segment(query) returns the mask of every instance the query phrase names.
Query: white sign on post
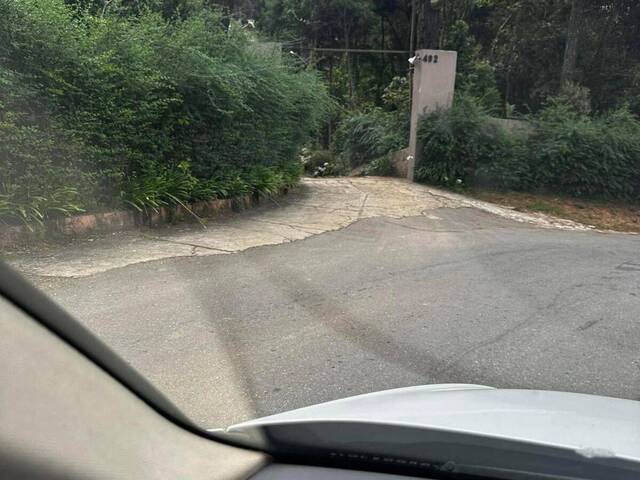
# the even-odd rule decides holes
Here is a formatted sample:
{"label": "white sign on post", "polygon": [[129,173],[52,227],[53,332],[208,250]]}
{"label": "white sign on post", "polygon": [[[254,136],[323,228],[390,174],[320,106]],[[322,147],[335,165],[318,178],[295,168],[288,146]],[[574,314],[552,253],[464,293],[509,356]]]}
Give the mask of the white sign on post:
{"label": "white sign on post", "polygon": [[447,109],[452,107],[455,84],[457,57],[457,52],[451,51],[422,49],[415,52],[415,57],[411,58],[414,68],[410,131],[410,137],[407,160],[407,178],[413,182],[415,166],[421,151],[417,136],[418,125],[420,118],[429,113],[439,109]]}

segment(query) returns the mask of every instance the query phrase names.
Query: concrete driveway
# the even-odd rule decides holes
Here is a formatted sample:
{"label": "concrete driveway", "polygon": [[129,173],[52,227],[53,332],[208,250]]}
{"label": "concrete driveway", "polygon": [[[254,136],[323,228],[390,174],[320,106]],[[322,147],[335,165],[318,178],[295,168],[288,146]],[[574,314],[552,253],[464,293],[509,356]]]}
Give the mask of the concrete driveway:
{"label": "concrete driveway", "polygon": [[387,388],[428,383],[479,383],[500,387],[553,389],[640,398],[640,236],[590,231],[582,226],[541,216],[530,216],[394,179],[359,178],[306,180],[300,190],[271,205],[208,224],[206,231],[190,226],[118,235],[12,258],[11,262],[80,319],[151,380],[191,417],[209,427],[351,395]]}

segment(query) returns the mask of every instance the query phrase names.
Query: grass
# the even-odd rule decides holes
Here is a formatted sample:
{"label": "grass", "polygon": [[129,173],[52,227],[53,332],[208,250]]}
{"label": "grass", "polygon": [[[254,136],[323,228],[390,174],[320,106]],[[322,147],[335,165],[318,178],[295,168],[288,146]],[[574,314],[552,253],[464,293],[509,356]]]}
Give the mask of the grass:
{"label": "grass", "polygon": [[640,203],[627,203],[619,201],[612,201],[585,199],[580,199],[555,195],[517,192],[500,192],[488,190],[475,189],[464,193],[478,199],[510,207],[518,211],[540,213],[571,220],[581,223],[594,226],[598,229],[640,233]]}
{"label": "grass", "polygon": [[554,216],[560,216],[567,215],[566,209],[559,205],[554,204],[547,201],[542,200],[538,200],[531,203],[525,205],[520,209],[523,211],[529,211],[542,213]]}

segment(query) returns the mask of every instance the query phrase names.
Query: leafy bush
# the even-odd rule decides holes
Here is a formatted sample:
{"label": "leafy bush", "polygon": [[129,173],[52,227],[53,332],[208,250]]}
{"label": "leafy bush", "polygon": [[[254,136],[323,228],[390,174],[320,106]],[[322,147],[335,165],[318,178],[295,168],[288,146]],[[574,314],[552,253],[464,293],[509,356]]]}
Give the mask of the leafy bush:
{"label": "leafy bush", "polygon": [[448,111],[439,111],[429,115],[421,122],[418,133],[418,138],[423,147],[423,153],[416,167],[415,178],[419,181],[427,181],[447,185],[454,185],[458,183],[469,183],[475,174],[478,161],[482,155],[488,155],[491,148],[491,136],[482,128],[487,120],[485,112],[472,97],[462,95],[458,97],[452,109]]}
{"label": "leafy bush", "polygon": [[93,194],[96,177],[90,172],[94,162],[93,153],[48,115],[45,104],[30,101],[34,93],[24,85],[24,78],[8,69],[0,67],[0,220],[11,223],[23,222],[29,225],[38,225],[48,218],[75,213],[94,206]]}
{"label": "leafy bush", "polygon": [[303,155],[302,158],[304,166],[305,172],[310,173],[314,172],[320,167],[326,166],[325,164],[329,165],[333,164],[337,161],[333,152],[329,150],[314,150],[312,151],[303,151]]}
{"label": "leafy bush", "polygon": [[179,110],[179,119],[174,146],[192,160],[195,175],[202,178],[216,175],[220,169],[258,164],[272,165],[291,160],[319,127],[330,106],[327,90],[314,71],[299,71],[275,53],[267,53],[257,48],[241,28],[225,30],[216,14],[206,11],[176,25],[171,38],[166,41],[166,56],[177,61],[165,62],[164,72],[176,85],[183,102]]}
{"label": "leafy bush", "polygon": [[262,166],[254,166],[246,172],[244,178],[253,193],[264,195],[273,195],[278,194],[284,183],[283,178],[278,169]]}
{"label": "leafy bush", "polygon": [[591,97],[589,89],[573,82],[567,82],[561,89],[558,95],[549,99],[547,104],[551,105],[568,107],[570,109],[579,114],[587,115],[592,112]]}
{"label": "leafy bush", "polygon": [[377,106],[365,111],[352,112],[343,119],[336,132],[334,144],[335,151],[346,158],[353,167],[360,165],[372,159],[380,157],[392,151],[404,148],[408,141],[409,124],[408,115],[401,112],[389,112]]}
{"label": "leafy bush", "polygon": [[531,132],[509,132],[491,122],[486,113],[472,97],[458,96],[453,108],[445,112],[437,112],[424,119],[418,134],[423,144],[423,154],[416,168],[416,179],[447,185],[466,184],[487,185],[498,188],[519,190],[540,189],[578,196],[595,196],[617,198],[629,198],[640,193],[640,124],[627,109],[618,110],[594,118],[577,112],[574,107],[562,102],[553,102],[537,116],[531,119]]}
{"label": "leafy bush", "polygon": [[313,150],[303,149],[301,159],[306,173],[315,177],[322,176],[337,176],[346,175],[350,172],[351,168],[349,164],[343,156],[337,156],[330,150]]}
{"label": "leafy bush", "polygon": [[473,180],[475,184],[491,188],[509,190],[526,190],[534,187],[533,173],[527,141],[527,135],[523,132],[508,133],[497,126],[485,125],[490,131],[485,131],[485,139]]}
{"label": "leafy bush", "polygon": [[411,86],[406,76],[405,78],[398,76],[393,78],[389,84],[385,88],[382,95],[382,102],[385,109],[389,111],[396,111],[404,115],[408,115],[410,112],[410,90]]}
{"label": "leafy bush", "polygon": [[531,147],[530,151],[532,166],[535,172],[534,180],[536,184],[553,191],[563,192],[576,196],[600,196],[618,198],[629,198],[639,191],[640,183],[640,124],[627,109],[614,111],[599,117],[594,118],[576,113],[565,105],[554,105],[544,110],[536,121],[535,133],[530,140]]}
{"label": "leafy bush", "polygon": [[157,211],[160,207],[179,204],[186,207],[187,202],[228,198],[249,194],[274,195],[297,184],[302,172],[299,164],[292,162],[270,167],[256,165],[243,170],[227,171],[225,175],[203,180],[199,180],[193,176],[188,162],[181,162],[177,167],[166,168],[153,164],[149,165],[148,169],[128,180],[126,190],[122,192],[123,201],[140,212]]}
{"label": "leafy bush", "polygon": [[396,76],[384,90],[381,107],[366,106],[361,109],[348,112],[343,116],[336,130],[332,148],[336,155],[344,160],[352,168],[382,157],[391,152],[404,148],[408,144],[410,120],[409,90],[410,86],[406,78]]}
{"label": "leafy bush", "polygon": [[331,103],[328,93],[314,71],[300,71],[276,53],[260,50],[253,36],[216,12],[203,7],[189,9],[189,14],[166,19],[143,8],[136,15],[90,14],[91,9],[73,9],[60,0],[0,0],[0,125],[0,169],[6,205],[31,205],[36,197],[47,198],[71,185],[79,192],[67,209],[51,210],[51,214],[100,205],[112,206],[122,202],[136,209],[154,208],[166,204],[253,191],[269,192],[296,177],[289,165],[319,126]]}
{"label": "leafy bush", "polygon": [[284,162],[274,167],[279,170],[282,176],[282,188],[287,189],[291,188],[297,185],[300,179],[304,172],[304,168],[301,162],[295,161],[287,161],[289,162]]}
{"label": "leafy bush", "polygon": [[484,108],[493,113],[500,111],[501,97],[497,85],[494,68],[482,55],[480,47],[471,33],[469,25],[464,20],[457,20],[450,28],[444,40],[443,49],[457,51],[456,88],[475,98]]}
{"label": "leafy bush", "polygon": [[49,190],[45,196],[37,195],[25,195],[17,189],[12,186],[3,185],[0,191],[0,220],[18,223],[23,223],[31,229],[35,226],[42,226],[45,220],[60,215],[69,215],[83,211],[78,198],[78,191],[70,187],[61,187]]}
{"label": "leafy bush", "polygon": [[366,167],[363,172],[364,175],[389,176],[393,174],[395,170],[392,159],[392,154],[391,152],[383,156],[377,158],[370,162]]}
{"label": "leafy bush", "polygon": [[122,193],[123,201],[138,211],[145,211],[149,209],[155,211],[162,206],[177,204],[184,204],[193,198],[193,193],[198,181],[190,172],[190,167],[187,162],[183,162],[174,168],[167,168],[151,162],[126,181],[126,189]]}

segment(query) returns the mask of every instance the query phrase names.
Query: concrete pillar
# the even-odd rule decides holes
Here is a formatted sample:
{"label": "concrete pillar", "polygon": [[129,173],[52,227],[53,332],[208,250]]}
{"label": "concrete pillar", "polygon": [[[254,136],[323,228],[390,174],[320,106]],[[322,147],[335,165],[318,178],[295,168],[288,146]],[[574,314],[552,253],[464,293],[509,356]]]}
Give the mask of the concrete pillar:
{"label": "concrete pillar", "polygon": [[457,58],[457,52],[451,51],[422,49],[415,52],[412,98],[410,129],[410,137],[407,160],[407,178],[413,182],[416,162],[421,151],[417,136],[418,125],[420,118],[429,113],[439,109],[447,109],[452,106],[454,93]]}

